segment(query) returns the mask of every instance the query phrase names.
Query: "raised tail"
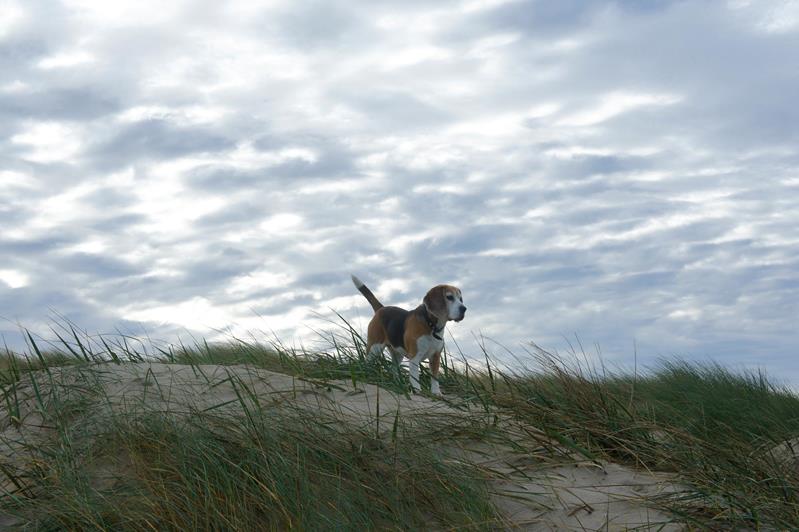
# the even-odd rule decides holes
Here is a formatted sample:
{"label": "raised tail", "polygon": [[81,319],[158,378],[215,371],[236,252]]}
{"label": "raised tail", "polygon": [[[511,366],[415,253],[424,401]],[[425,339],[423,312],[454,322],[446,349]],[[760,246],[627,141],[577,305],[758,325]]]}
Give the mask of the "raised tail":
{"label": "raised tail", "polygon": [[375,296],[367,286],[359,279],[355,276],[351,275],[352,280],[354,284],[361,294],[365,297],[372,307],[375,312],[384,306],[379,302]]}

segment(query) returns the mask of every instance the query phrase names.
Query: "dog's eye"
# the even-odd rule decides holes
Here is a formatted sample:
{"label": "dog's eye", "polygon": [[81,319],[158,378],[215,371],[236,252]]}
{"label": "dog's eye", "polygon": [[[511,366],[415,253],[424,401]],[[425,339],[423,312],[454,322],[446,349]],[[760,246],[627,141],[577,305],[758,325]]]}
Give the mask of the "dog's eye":
{"label": "dog's eye", "polygon": [[454,301],[454,297],[450,294],[446,296],[447,299],[451,301]]}

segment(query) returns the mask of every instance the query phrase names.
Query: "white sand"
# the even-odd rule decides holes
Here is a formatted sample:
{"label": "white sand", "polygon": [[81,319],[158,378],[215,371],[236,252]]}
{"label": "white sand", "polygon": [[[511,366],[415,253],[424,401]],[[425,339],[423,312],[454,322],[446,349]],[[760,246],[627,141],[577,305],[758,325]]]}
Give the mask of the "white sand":
{"label": "white sand", "polygon": [[[82,367],[52,368],[51,373],[60,390],[82,386],[93,390],[100,384],[109,400],[101,402],[105,408],[132,410],[138,409],[166,411],[178,415],[214,407],[219,411],[240,408],[236,391],[254,394],[263,407],[284,403],[315,410],[328,410],[354,423],[373,423],[379,413],[382,427],[389,431],[396,414],[434,424],[437,417],[475,415],[436,399],[423,396],[399,396],[373,385],[359,384],[355,387],[350,381],[315,382],[247,366],[148,364],[110,364]],[[677,490],[677,486],[666,476],[635,470],[613,463],[594,464],[570,459],[566,453],[553,454],[546,442],[533,454],[521,455],[505,446],[475,441],[457,441],[452,451],[462,459],[476,463],[491,474],[495,503],[507,520],[507,528],[525,530],[624,530],[628,529],[681,530],[679,525],[665,525],[670,517],[650,507],[652,496]],[[0,408],[0,455],[6,467],[20,467],[12,461],[21,439],[30,442],[47,435],[37,411],[33,386],[27,376],[19,383],[20,425],[11,422],[6,408]],[[42,393],[47,394],[49,378],[43,371],[36,374]],[[526,438],[535,430],[528,427],[519,429],[520,438]],[[2,487],[10,487],[5,479]],[[536,446],[534,437],[529,443]]]}

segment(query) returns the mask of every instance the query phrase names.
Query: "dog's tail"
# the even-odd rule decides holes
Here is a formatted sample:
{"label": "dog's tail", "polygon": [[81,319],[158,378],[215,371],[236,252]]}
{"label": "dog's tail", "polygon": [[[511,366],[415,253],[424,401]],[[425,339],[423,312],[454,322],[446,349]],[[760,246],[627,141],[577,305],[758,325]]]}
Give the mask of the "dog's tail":
{"label": "dog's tail", "polygon": [[367,300],[371,305],[375,312],[384,306],[379,301],[371,291],[360,279],[353,275],[351,275],[352,280],[354,284],[359,291]]}

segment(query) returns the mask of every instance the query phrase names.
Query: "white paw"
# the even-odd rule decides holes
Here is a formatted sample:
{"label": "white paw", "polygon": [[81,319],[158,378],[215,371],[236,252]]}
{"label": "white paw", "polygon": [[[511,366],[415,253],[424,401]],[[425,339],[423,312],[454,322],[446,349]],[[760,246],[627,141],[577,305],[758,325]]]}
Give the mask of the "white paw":
{"label": "white paw", "polygon": [[441,397],[443,395],[440,389],[439,384],[437,381],[432,381],[431,386],[431,394],[435,396]]}

